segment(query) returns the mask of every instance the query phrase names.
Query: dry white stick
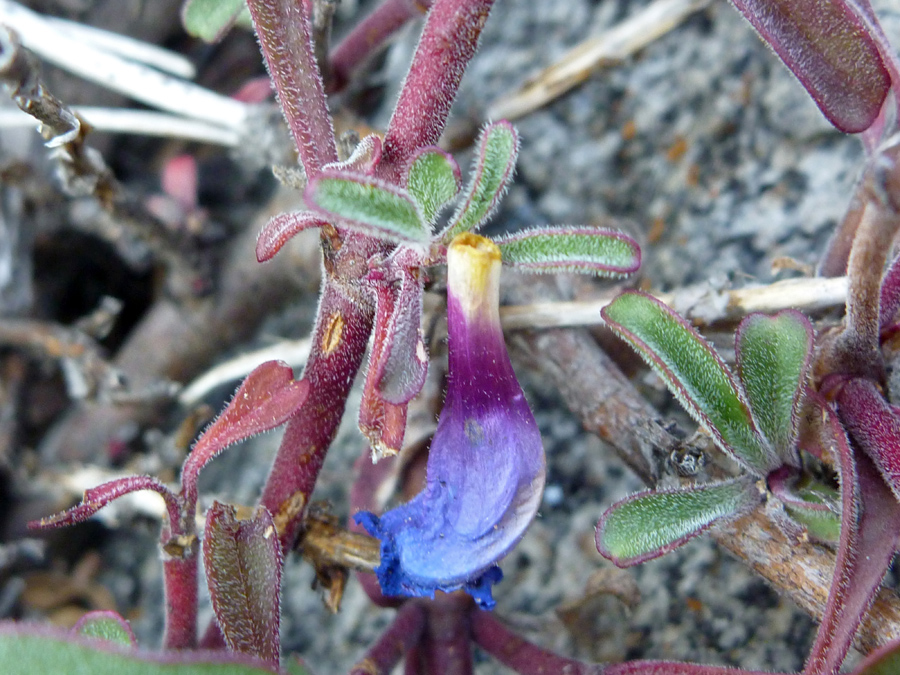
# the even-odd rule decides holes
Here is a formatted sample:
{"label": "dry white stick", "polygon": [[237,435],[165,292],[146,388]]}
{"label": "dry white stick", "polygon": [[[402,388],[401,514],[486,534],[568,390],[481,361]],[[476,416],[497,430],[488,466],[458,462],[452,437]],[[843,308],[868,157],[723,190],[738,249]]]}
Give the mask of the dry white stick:
{"label": "dry white stick", "polygon": [[45,17],[9,0],[0,0],[0,24],[5,24],[17,32],[23,45],[47,61],[83,78],[159,109],[218,125],[233,131],[242,129],[248,116],[249,105],[221,95],[184,80],[178,79],[147,66],[79,41],[57,27]]}
{"label": "dry white stick", "polygon": [[[844,306],[847,290],[847,277],[827,278],[790,279],[765,286],[727,291],[715,291],[705,287],[681,289],[675,293],[660,293],[655,296],[675,308],[688,318],[702,317],[702,321],[708,323],[724,319],[735,319],[755,311],[772,312],[791,307],[808,313]],[[310,352],[310,339],[284,340],[265,348],[244,354],[215,366],[185,387],[179,395],[179,402],[185,406],[197,405],[213,388],[241,379],[264,361],[281,360],[298,370],[305,364]],[[501,307],[501,322],[505,330],[590,326],[602,325],[600,310],[611,302],[618,291],[593,300],[576,302],[551,302]]]}
{"label": "dry white stick", "polygon": [[519,90],[502,95],[487,109],[487,119],[515,119],[537,109],[588,79],[598,67],[619,63],[676,27],[692,14],[707,6],[711,0],[657,0],[633,16],[602,34],[583,42],[565,54],[559,61],[527,80]]}
{"label": "dry white stick", "polygon": [[282,360],[295,369],[305,366],[310,350],[310,339],[303,339],[282,341],[265,348],[242,354],[237,357],[217,365],[197,378],[182,390],[178,398],[180,403],[185,406],[196,405],[211,390],[223,384],[240,380],[262,363],[273,360]]}
{"label": "dry white stick", "polygon": [[100,49],[155,68],[181,78],[192,79],[196,76],[196,69],[189,59],[175,52],[120,34],[56,17],[45,17],[51,26],[79,41],[86,42]]}
{"label": "dry white stick", "polygon": [[[206,122],[165,113],[140,110],[81,106],[73,106],[72,110],[87,122],[93,131],[177,138],[229,147],[236,147],[240,139],[239,132]],[[0,128],[35,127],[35,118],[16,108],[0,109]]]}
{"label": "dry white stick", "polygon": [[[726,291],[715,291],[707,288],[681,289],[675,293],[660,293],[655,296],[687,317],[705,323],[728,319],[736,319],[752,312],[775,312],[789,307],[810,313],[843,306],[847,296],[847,277],[833,278],[808,278],[784,280],[770,285]],[[618,292],[589,301],[551,302],[501,307],[501,320],[504,330],[602,325],[600,310],[611,302]]]}

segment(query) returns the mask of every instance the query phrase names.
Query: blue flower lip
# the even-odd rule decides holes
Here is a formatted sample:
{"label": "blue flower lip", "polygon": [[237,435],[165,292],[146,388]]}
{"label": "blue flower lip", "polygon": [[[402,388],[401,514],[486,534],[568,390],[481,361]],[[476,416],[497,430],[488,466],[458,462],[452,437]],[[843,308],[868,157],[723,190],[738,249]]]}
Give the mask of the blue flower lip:
{"label": "blue flower lip", "polygon": [[410,501],[379,516],[366,512],[356,514],[355,521],[381,540],[381,565],[375,570],[384,594],[433,597],[436,591],[466,590],[483,609],[495,606],[490,587],[503,577],[496,563],[514,547],[538,511],[545,480],[545,461],[539,430],[510,364],[499,321],[500,251],[489,239],[466,233],[455,238],[448,248],[448,302],[449,380],[445,403],[429,452],[425,489]]}

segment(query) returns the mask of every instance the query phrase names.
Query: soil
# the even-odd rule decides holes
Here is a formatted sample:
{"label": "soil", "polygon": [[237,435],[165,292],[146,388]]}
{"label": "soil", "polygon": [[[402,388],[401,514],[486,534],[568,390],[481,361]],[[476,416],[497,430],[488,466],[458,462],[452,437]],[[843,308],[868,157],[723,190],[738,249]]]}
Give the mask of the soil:
{"label": "soil", "polygon": [[[832,129],[802,88],[730,5],[714,2],[623,63],[598,69],[587,81],[551,103],[515,121],[522,140],[516,179],[489,233],[542,224],[613,224],[634,234],[643,245],[642,287],[669,291],[694,283],[726,288],[796,276],[814,267],[833,229],[846,210],[862,158],[861,143]],[[502,563],[505,579],[496,587],[497,613],[529,640],[584,660],[673,659],[786,672],[800,670],[815,630],[812,620],[704,537],[663,558],[622,572],[595,552],[592,528],[605,507],[644,486],[600,440],[584,430],[543,378],[517,360],[515,364],[545,439],[549,476],[541,514],[518,547]],[[24,592],[35,567],[68,575],[90,549],[102,560],[92,580],[110,591],[116,608],[131,619],[141,644],[156,645],[162,632],[162,591],[154,520],[134,515],[118,526],[93,524],[54,534],[43,556],[22,554],[23,523],[51,507],[27,482],[46,471],[65,473],[70,467],[51,465],[45,441],[71,410],[57,367],[48,360],[18,355],[16,362],[30,374],[18,389],[10,435],[1,448],[5,529],[0,551],[20,551],[8,566],[0,555],[0,608],[6,617],[66,620],[59,610],[30,604]],[[35,233],[29,251],[34,281],[28,301],[8,299],[0,310],[65,323],[92,310],[101,294],[126,298],[126,309],[105,347],[112,355],[161,291],[156,268],[147,262],[123,261],[120,250],[103,251],[97,264],[97,237],[74,231],[70,209],[53,185],[45,152],[34,137],[14,156],[23,134],[0,132],[1,158],[30,165],[40,189],[30,199]],[[482,123],[490,104],[579,43],[610,28],[649,4],[638,0],[498,0],[484,32],[481,47],[463,81],[447,140],[459,144]],[[158,191],[163,158],[184,150],[200,157],[201,203],[227,239],[256,221],[278,188],[265,171],[245,171],[225,151],[169,142],[97,135],[97,145],[128,189],[145,196]],[[339,614],[330,614],[314,590],[311,566],[292,556],[284,570],[282,634],[284,649],[300,653],[316,674],[345,673],[386,626],[394,611],[373,608],[358,583],[351,578]],[[202,47],[182,34],[175,9],[148,28],[136,2],[134,12],[116,28],[184,51],[201,66],[201,82],[229,94],[251,75],[263,73],[252,38],[238,32],[216,47]],[[227,452],[206,470],[201,486],[206,506],[215,498],[243,504],[254,503],[279,436],[270,433]],[[332,103],[351,108],[374,128],[383,128],[417,39],[419,24],[411,26],[352,91]],[[317,294],[307,290],[271,312],[251,334],[210,357],[214,363],[279,339],[308,334]],[[335,515],[346,518],[348,477],[365,444],[355,428],[356,395],[323,471],[315,498],[328,501]],[[125,439],[147,466],[171,471],[170,437],[185,411]],[[641,373],[641,386],[681,434],[695,430],[655,378]],[[108,3],[46,1],[39,8],[108,26]],[[65,102],[93,104],[95,90],[51,69],[47,74]],[[874,3],[888,35],[900,39],[900,9],[893,0]],[[629,592],[627,603],[610,592],[584,596],[590,578]],[[476,654],[478,675],[505,672],[484,654]],[[338,32],[365,3],[345,2],[339,13]],[[207,398],[213,409],[220,408],[236,384],[227,384]],[[583,295],[605,286],[576,280],[567,286]],[[83,608],[93,602],[82,595],[71,601]],[[460,166],[467,167],[467,150],[459,150]],[[100,453],[87,463],[110,464]],[[797,264],[772,267],[786,256]]]}

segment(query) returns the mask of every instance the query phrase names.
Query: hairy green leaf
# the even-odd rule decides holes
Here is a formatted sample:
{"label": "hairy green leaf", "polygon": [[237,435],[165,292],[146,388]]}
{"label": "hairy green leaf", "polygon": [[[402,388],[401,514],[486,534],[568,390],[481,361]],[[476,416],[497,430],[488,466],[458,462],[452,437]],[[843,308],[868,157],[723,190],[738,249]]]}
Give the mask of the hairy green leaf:
{"label": "hairy green leaf", "polygon": [[101,639],[119,645],[130,647],[134,646],[136,642],[135,636],[126,620],[115,612],[102,610],[90,612],[82,616],[73,629],[73,633],[81,637]]}
{"label": "hairy green leaf", "polygon": [[688,323],[652,296],[639,292],[625,292],[602,310],[603,317],[612,330],[631,344],[646,361],[663,379],[691,416],[709,432],[719,447],[758,474],[763,476],[782,463],[758,432],[747,405],[728,368],[719,356]]}
{"label": "hairy green leaf", "polygon": [[678,547],[700,534],[717,521],[740,514],[761,502],[762,495],[753,478],[745,477],[725,482],[714,483],[683,489],[642,492],[616,503],[603,514],[596,528],[596,542],[599,552],[620,567],[631,566],[660,556]]}
{"label": "hairy green leaf", "polygon": [[840,535],[841,520],[839,515],[828,509],[816,508],[814,503],[807,508],[795,502],[784,504],[785,512],[793,519],[807,528],[808,532],[811,537],[820,541],[833,542],[839,541]]}
{"label": "hairy green leaf", "polygon": [[812,327],[803,315],[793,310],[786,310],[772,317],[752,313],[742,321],[736,333],[736,351],[739,376],[753,413],[761,431],[783,458],[787,459],[792,452],[809,365],[813,339]]}
{"label": "hairy green leaf", "polygon": [[568,227],[564,228],[537,228],[497,238],[494,242],[500,247],[503,262],[523,271],[555,273],[564,272],[579,272],[614,277],[621,277],[636,271],[640,267],[641,253],[638,244],[624,233],[612,229],[584,227]]}
{"label": "hairy green leaf", "polygon": [[885,646],[873,652],[853,671],[852,675],[896,675],[900,670],[900,640],[893,640]]}
{"label": "hairy green leaf", "polygon": [[454,159],[448,154],[437,148],[424,148],[418,152],[410,163],[407,180],[407,190],[413,196],[426,222],[433,225],[441,208],[456,196],[460,188],[460,170]]}
{"label": "hairy green leaf", "polygon": [[368,235],[397,242],[426,243],[430,240],[430,232],[415,202],[407,191],[367,175],[325,170],[309,182],[305,191],[305,199],[312,209],[339,227],[354,229]]}
{"label": "hairy green leaf", "polygon": [[487,221],[505,192],[514,170],[519,147],[518,136],[512,125],[504,120],[487,126],[480,136],[473,174],[467,193],[467,197],[457,210],[441,237],[444,243],[448,243],[458,234],[469,231],[475,231]]}
{"label": "hairy green leaf", "polygon": [[244,656],[230,655],[222,651],[185,653],[173,652],[162,654],[130,650],[77,639],[68,639],[57,631],[41,626],[7,623],[0,628],[0,670],[6,675],[26,675],[68,673],[89,673],[93,675],[271,675],[272,671]]}
{"label": "hairy green leaf", "polygon": [[188,34],[198,37],[207,42],[216,42],[220,40],[242,15],[248,15],[245,4],[245,0],[187,0],[182,8],[182,22]]}

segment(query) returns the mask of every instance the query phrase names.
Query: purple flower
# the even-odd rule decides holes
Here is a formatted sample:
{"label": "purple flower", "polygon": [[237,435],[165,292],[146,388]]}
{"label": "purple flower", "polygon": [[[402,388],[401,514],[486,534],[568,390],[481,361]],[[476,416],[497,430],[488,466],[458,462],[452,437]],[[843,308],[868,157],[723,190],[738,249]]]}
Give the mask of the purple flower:
{"label": "purple flower", "polygon": [[545,480],[545,462],[539,430],[510,364],[499,321],[500,250],[492,241],[470,233],[456,236],[448,248],[448,296],[449,382],[445,403],[429,452],[425,489],[409,502],[378,517],[368,512],[356,514],[356,520],[381,541],[381,564],[376,570],[384,594],[433,597],[436,590],[447,592],[464,589],[484,608],[494,607],[490,586],[503,577],[496,563],[517,543],[537,512]]}

